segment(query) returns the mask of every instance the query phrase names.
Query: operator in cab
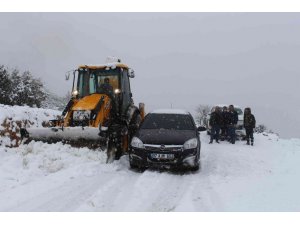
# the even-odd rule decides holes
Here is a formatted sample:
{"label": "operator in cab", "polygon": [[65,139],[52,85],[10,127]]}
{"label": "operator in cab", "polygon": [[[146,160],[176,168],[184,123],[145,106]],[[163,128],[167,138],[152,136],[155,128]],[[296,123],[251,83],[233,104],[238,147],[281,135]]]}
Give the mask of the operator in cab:
{"label": "operator in cab", "polygon": [[113,94],[113,88],[108,77],[107,76],[104,80],[104,84],[103,82],[99,87],[99,88],[97,92],[100,93],[98,92],[103,93],[107,93],[107,94],[112,96]]}

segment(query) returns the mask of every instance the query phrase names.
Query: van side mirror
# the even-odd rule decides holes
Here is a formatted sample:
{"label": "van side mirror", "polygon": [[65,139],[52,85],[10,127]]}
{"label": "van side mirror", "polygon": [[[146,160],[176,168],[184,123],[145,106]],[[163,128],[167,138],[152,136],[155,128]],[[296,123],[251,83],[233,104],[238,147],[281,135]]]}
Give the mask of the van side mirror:
{"label": "van side mirror", "polygon": [[206,128],[202,126],[200,126],[196,129],[200,132],[203,131],[206,131]]}

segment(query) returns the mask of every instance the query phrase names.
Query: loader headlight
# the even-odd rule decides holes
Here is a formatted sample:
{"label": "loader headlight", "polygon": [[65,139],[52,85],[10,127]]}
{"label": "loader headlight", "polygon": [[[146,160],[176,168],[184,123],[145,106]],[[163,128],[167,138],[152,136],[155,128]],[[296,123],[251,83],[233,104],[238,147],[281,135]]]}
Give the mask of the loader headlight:
{"label": "loader headlight", "polygon": [[144,148],[144,144],[143,143],[139,138],[135,137],[133,137],[131,142],[131,146],[137,148]]}
{"label": "loader headlight", "polygon": [[90,119],[91,111],[89,110],[76,110],[78,111],[73,111],[73,120],[78,121],[88,120]]}
{"label": "loader headlight", "polygon": [[114,92],[116,94],[118,94],[122,91],[119,89],[115,89]]}
{"label": "loader headlight", "polygon": [[193,138],[191,139],[190,139],[184,143],[183,148],[186,149],[192,149],[197,147],[198,143],[197,138]]}
{"label": "loader headlight", "polygon": [[72,96],[75,97],[79,94],[78,90],[75,90],[72,92]]}

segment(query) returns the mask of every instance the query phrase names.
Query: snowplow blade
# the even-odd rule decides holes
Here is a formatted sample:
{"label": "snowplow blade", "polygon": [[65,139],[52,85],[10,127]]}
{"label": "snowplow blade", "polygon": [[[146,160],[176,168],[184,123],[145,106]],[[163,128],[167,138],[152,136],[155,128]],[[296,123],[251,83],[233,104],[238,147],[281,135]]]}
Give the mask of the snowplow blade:
{"label": "snowplow blade", "polygon": [[106,142],[106,137],[98,135],[100,132],[98,128],[92,127],[53,127],[49,128],[23,128],[20,130],[22,141],[24,138],[26,143],[32,140],[36,141],[40,141],[52,143],[59,142],[64,142],[80,146],[86,146],[91,147],[91,145],[95,145],[99,146]]}

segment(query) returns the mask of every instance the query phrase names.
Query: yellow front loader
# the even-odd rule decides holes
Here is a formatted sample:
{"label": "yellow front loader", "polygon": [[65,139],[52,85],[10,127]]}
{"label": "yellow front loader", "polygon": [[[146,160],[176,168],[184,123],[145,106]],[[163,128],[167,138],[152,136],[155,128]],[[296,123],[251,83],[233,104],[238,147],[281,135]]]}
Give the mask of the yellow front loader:
{"label": "yellow front loader", "polygon": [[87,146],[91,148],[95,148],[101,146],[106,146],[108,158],[108,163],[118,158],[128,149],[128,145],[133,135],[136,131],[144,117],[144,104],[140,102],[139,107],[134,105],[130,85],[130,78],[134,78],[134,71],[124,64],[119,60],[112,60],[102,65],[82,65],[77,69],[73,71],[73,78],[72,97],[62,113],[62,120],[50,120],[50,127],[36,128],[21,128],[21,138],[27,142],[34,140],[38,141],[55,142],[60,141],[74,145],[81,146]]}

